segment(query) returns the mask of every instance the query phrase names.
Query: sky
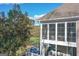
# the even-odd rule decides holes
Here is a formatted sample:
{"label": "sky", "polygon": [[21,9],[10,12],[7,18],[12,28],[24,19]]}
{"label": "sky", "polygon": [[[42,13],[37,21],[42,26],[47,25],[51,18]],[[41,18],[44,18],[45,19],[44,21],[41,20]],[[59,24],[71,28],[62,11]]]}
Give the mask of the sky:
{"label": "sky", "polygon": [[[28,13],[28,17],[31,19],[35,20],[35,25],[37,25],[38,27],[39,24],[36,20],[41,17],[54,10],[58,7],[62,5],[62,3],[20,3],[19,6],[20,4],[20,8],[23,13],[27,12]],[[0,4],[0,12],[3,12],[1,11],[5,12],[5,13],[7,17],[7,13],[8,13],[10,9],[12,9],[14,4],[6,3],[8,4]]]}
{"label": "sky", "polygon": [[[26,12],[27,12],[29,17],[40,17],[46,14],[51,11],[53,11],[53,10],[63,4],[59,3],[22,3],[20,4],[19,4],[23,13]],[[7,14],[9,11],[9,10],[13,8],[13,4],[7,4],[9,3],[5,4],[0,4],[0,13],[1,11],[5,12],[6,16]]]}

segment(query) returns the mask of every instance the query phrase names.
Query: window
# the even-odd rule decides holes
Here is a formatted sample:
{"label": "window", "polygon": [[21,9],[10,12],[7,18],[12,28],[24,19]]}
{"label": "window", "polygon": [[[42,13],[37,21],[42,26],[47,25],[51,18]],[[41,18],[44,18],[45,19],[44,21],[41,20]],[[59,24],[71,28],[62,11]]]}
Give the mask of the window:
{"label": "window", "polygon": [[70,42],[76,42],[76,23],[67,23],[67,41]]}
{"label": "window", "polygon": [[57,40],[60,41],[64,41],[65,37],[65,23],[61,23],[60,25],[60,22],[57,26]]}
{"label": "window", "polygon": [[49,40],[55,40],[55,24],[49,24]]}
{"label": "window", "polygon": [[47,24],[43,24],[42,27],[42,39],[47,39]]}

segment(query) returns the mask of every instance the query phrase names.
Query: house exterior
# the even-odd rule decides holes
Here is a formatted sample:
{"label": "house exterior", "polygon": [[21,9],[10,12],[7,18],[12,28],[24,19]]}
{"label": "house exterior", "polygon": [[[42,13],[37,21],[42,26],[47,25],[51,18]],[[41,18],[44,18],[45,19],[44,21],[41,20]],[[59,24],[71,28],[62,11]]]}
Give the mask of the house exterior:
{"label": "house exterior", "polygon": [[39,19],[40,23],[40,54],[43,56],[50,56],[48,55],[55,56],[79,56],[79,6],[78,8],[79,4],[77,3],[67,3],[63,4],[52,12],[51,12]]}

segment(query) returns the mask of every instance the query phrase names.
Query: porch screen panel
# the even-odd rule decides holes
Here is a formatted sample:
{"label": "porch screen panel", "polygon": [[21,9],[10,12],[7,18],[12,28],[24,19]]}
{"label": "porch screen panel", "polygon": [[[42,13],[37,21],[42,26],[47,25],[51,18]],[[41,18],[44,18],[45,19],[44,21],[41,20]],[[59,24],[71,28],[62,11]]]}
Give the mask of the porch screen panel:
{"label": "porch screen panel", "polygon": [[68,54],[72,56],[76,56],[77,52],[76,54],[76,47],[68,47]]}
{"label": "porch screen panel", "polygon": [[65,41],[65,23],[60,23],[56,26],[58,26],[57,29],[57,40],[60,41]]}
{"label": "porch screen panel", "polygon": [[67,47],[65,46],[57,45],[57,55],[60,56],[65,56],[67,53]]}
{"label": "porch screen panel", "polygon": [[42,27],[42,39],[47,39],[47,24],[43,24]]}
{"label": "porch screen panel", "polygon": [[49,40],[55,40],[55,24],[49,24]]}
{"label": "porch screen panel", "polygon": [[55,45],[51,44],[49,44],[49,46],[47,50],[47,56],[55,56],[55,50],[56,52],[55,48]]}
{"label": "porch screen panel", "polygon": [[76,42],[76,23],[75,22],[73,23],[67,23],[67,41],[70,42]]}

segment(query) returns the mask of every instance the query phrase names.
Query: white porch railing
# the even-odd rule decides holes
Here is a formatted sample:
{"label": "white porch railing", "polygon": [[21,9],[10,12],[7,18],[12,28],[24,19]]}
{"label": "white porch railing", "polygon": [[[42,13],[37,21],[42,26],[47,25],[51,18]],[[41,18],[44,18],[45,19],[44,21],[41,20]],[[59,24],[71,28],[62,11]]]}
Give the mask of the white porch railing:
{"label": "white porch railing", "polygon": [[53,40],[41,40],[42,43],[54,44],[57,45],[55,44],[59,45],[64,46],[76,47],[76,42],[70,42],[58,41],[57,42]]}
{"label": "white porch railing", "polygon": [[[70,54],[63,53],[61,52],[57,52],[57,55],[60,56],[70,56]],[[51,52],[53,57],[55,54],[56,56],[56,51],[52,51],[54,50],[51,51],[50,50],[49,54],[50,56],[50,51]]]}

